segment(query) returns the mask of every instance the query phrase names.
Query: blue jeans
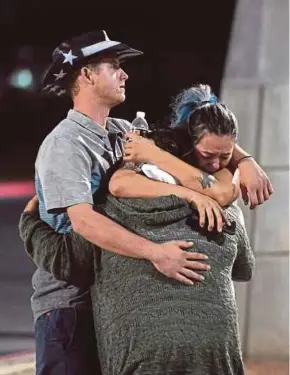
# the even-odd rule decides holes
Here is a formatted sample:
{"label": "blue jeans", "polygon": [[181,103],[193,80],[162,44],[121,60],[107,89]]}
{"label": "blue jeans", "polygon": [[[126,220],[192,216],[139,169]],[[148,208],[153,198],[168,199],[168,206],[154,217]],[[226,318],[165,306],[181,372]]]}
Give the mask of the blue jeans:
{"label": "blue jeans", "polygon": [[54,310],[39,317],[35,325],[36,345],[36,375],[101,375],[100,365],[99,365],[92,312],[90,311],[81,311],[74,308],[63,308]]}

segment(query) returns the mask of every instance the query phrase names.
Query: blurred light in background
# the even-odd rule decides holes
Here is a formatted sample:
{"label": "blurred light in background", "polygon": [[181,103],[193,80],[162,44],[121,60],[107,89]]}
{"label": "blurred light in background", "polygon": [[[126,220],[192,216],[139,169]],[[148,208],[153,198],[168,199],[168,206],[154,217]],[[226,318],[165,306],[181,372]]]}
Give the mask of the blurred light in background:
{"label": "blurred light in background", "polygon": [[27,198],[31,197],[36,194],[35,193],[35,189],[34,182],[32,181],[20,181],[16,182],[0,182],[0,200],[2,200],[14,198]]}
{"label": "blurred light in background", "polygon": [[35,87],[35,83],[33,75],[33,72],[28,68],[24,68],[20,69],[16,69],[12,72],[8,78],[8,83],[13,87],[19,89],[27,90],[31,90]]}
{"label": "blurred light in background", "polygon": [[20,90],[30,92],[37,92],[40,84],[40,80],[41,73],[44,68],[42,59],[38,56],[41,51],[35,49],[35,47],[23,45],[21,45],[14,50],[12,55],[10,71],[6,79],[6,87]]}

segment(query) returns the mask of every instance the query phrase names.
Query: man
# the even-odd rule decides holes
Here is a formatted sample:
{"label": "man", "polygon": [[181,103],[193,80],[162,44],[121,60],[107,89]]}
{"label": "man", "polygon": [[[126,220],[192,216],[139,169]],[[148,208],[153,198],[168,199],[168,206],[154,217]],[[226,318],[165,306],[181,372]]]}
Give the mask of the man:
{"label": "man", "polygon": [[[92,195],[105,189],[115,164],[122,158],[123,134],[131,128],[127,121],[108,118],[110,109],[125,100],[125,83],[129,76],[120,68],[120,63],[142,53],[119,42],[110,40],[104,30],[85,34],[63,43],[53,51],[53,61],[44,79],[44,92],[59,95],[69,92],[73,101],[73,109],[69,111],[68,115],[46,138],[40,147],[36,162],[35,180],[41,218],[59,233],[69,232],[72,228],[88,240],[113,252],[128,256],[149,259],[159,271],[166,275],[189,283],[191,278],[201,277],[190,269],[206,269],[206,264],[191,261],[206,258],[200,254],[188,253],[183,250],[191,245],[181,240],[159,245],[132,234],[112,221],[94,211],[92,207],[93,200]],[[35,291],[31,300],[36,332],[36,358],[37,374],[97,374],[98,368],[91,361],[96,356],[91,354],[95,347],[89,290],[57,281],[51,274],[37,268],[32,281]],[[182,272],[188,274],[186,279]]]}
{"label": "man", "polygon": [[[120,63],[142,53],[119,42],[110,40],[104,31],[85,34],[63,43],[54,51],[52,64],[44,80],[44,91],[58,95],[69,92],[73,101],[73,110],[69,111],[68,116],[46,138],[40,148],[36,162],[36,188],[39,199],[40,217],[59,233],[66,233],[72,229],[91,242],[112,252],[127,256],[148,259],[163,274],[183,282],[192,283],[189,279],[201,277],[190,269],[207,269],[206,264],[192,261],[206,259],[202,254],[190,253],[183,250],[192,245],[183,241],[174,241],[160,245],[151,242],[129,232],[109,219],[94,211],[92,194],[104,190],[116,163],[122,158],[123,135],[130,127],[127,121],[108,118],[110,109],[125,100],[125,83],[128,78],[127,74],[120,68]],[[34,294],[31,301],[35,321],[37,374],[97,374],[98,368],[90,362],[96,356],[91,354],[95,346],[93,339],[90,298],[89,292],[86,288],[77,287],[58,281],[50,274],[39,268],[33,277]],[[202,179],[203,175],[195,168],[191,168],[191,173]],[[221,184],[217,183],[212,187],[217,195]],[[196,180],[194,185],[200,189],[201,183]],[[151,154],[150,160],[159,165]]]}

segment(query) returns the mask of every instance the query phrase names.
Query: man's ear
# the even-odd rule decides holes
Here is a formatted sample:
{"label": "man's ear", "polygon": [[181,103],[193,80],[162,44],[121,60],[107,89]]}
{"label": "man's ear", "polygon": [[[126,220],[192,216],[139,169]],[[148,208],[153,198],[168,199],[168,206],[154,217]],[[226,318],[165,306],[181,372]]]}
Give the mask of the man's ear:
{"label": "man's ear", "polygon": [[80,71],[81,75],[81,77],[87,81],[91,82],[92,80],[92,70],[89,68],[85,66],[83,67],[82,67]]}

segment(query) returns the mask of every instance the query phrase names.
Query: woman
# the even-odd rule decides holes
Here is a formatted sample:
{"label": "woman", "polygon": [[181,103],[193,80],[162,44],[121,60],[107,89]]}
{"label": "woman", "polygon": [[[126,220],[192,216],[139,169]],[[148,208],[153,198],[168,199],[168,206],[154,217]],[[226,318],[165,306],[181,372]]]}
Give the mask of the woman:
{"label": "woman", "polygon": [[[144,260],[127,258],[102,250],[98,252],[94,251],[94,246],[74,234],[70,235],[57,234],[35,217],[26,215],[22,224],[27,250],[36,262],[37,248],[39,257],[45,246],[50,248],[51,258],[39,261],[43,267],[49,268],[57,276],[71,282],[93,282],[91,290],[97,340],[103,375],[156,374],[233,375],[243,375],[244,371],[239,338],[237,310],[232,280],[250,281],[254,266],[254,258],[245,229],[241,210],[234,204],[225,209],[225,215],[233,226],[224,228],[222,233],[207,231],[207,227],[202,228],[196,215],[192,215],[192,209],[189,203],[173,195],[159,197],[147,191],[146,198],[130,198],[128,183],[138,183],[136,171],[119,170],[112,178],[109,190],[127,198],[108,196],[105,201],[97,205],[98,210],[132,231],[155,242],[162,242],[179,239],[194,242],[191,251],[207,254],[211,269],[204,274],[205,280],[188,287],[157,272],[150,263]],[[237,124],[234,115],[224,106],[216,101],[208,86],[199,85],[188,90],[178,97],[175,109],[175,128],[190,135],[191,147],[183,158],[208,172],[214,172],[226,167],[229,163],[237,133]],[[123,186],[122,190],[114,185]],[[129,159],[130,147],[127,153]]]}

